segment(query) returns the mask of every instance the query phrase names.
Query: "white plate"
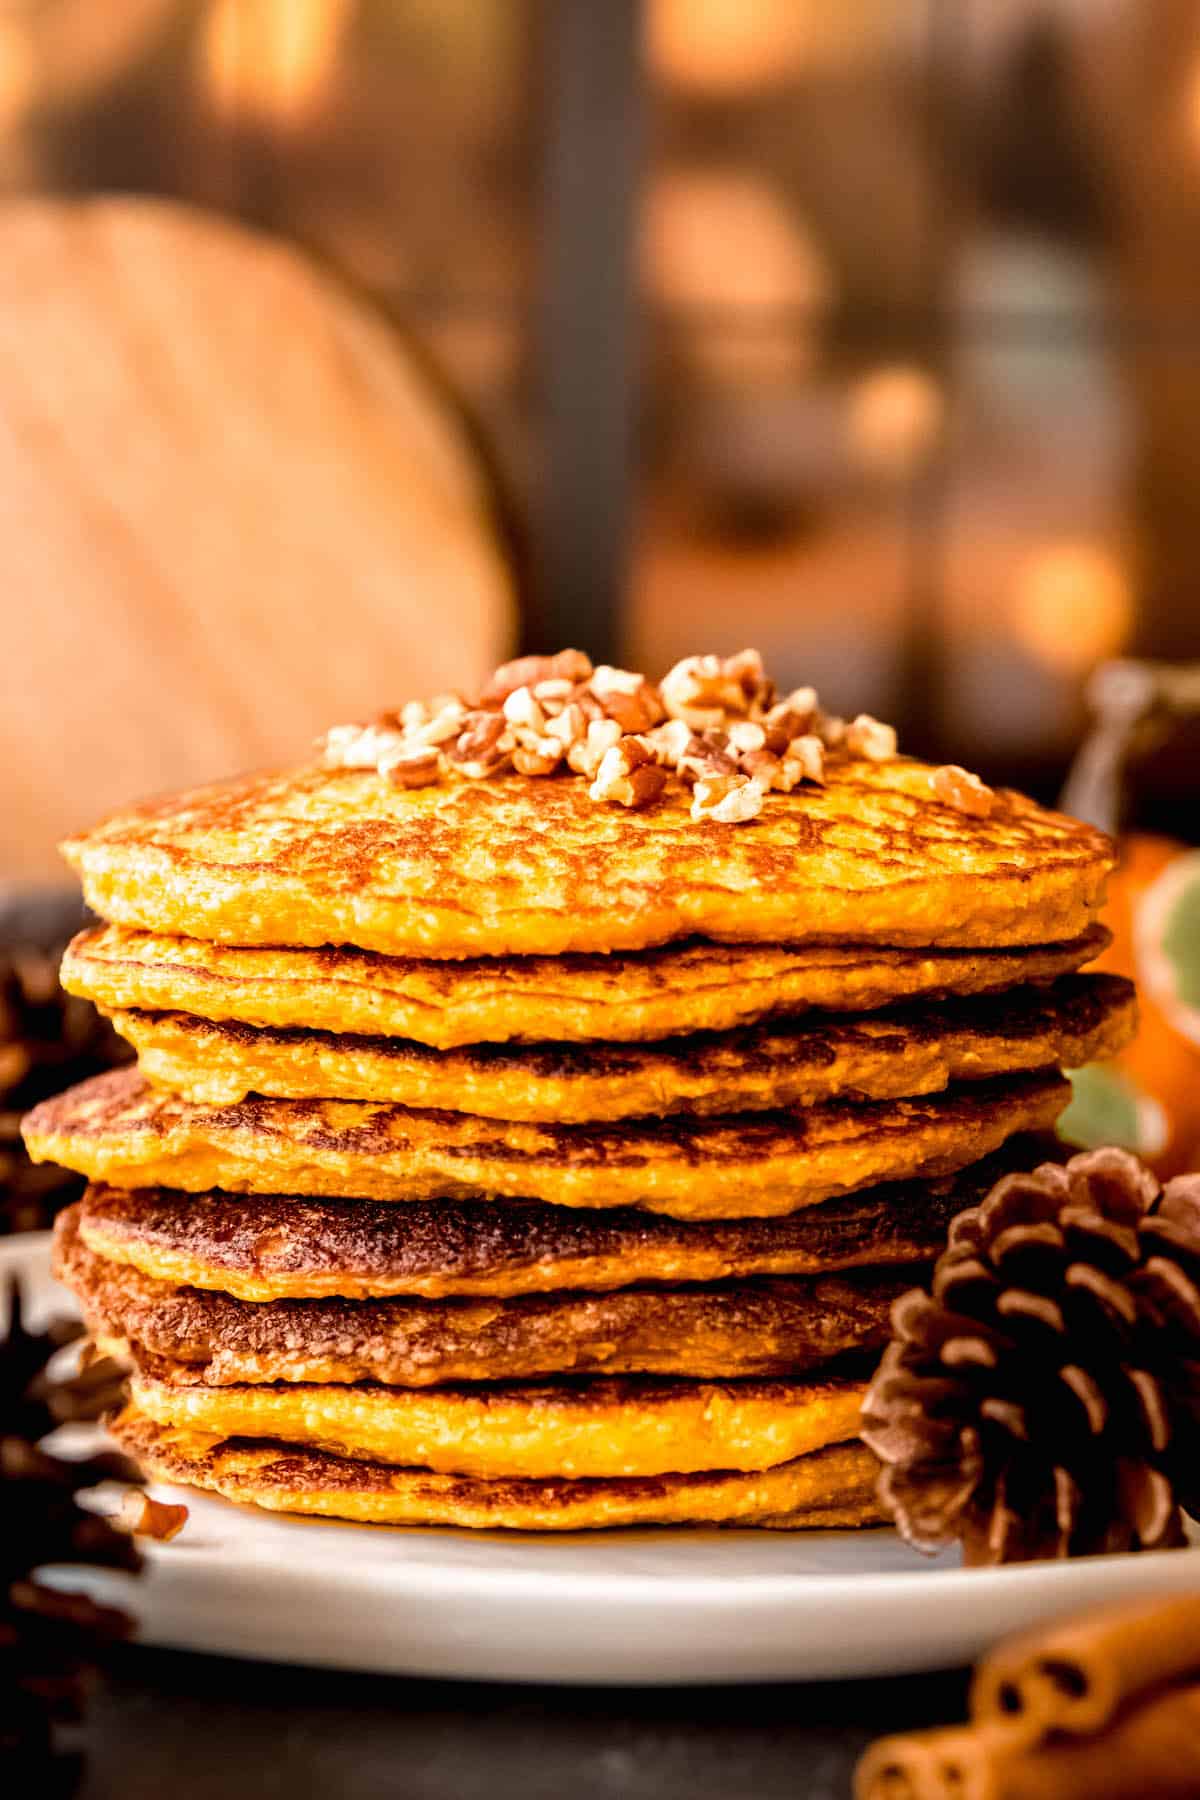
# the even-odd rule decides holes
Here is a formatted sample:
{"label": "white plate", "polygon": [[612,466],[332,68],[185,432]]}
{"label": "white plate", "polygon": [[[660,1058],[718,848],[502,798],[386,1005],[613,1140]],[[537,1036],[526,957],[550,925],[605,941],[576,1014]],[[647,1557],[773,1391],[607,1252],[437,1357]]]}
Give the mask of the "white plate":
{"label": "white plate", "polygon": [[[162,1496],[186,1500],[192,1515],[178,1540],[150,1548],[148,1574],[124,1594],[136,1609],[144,1642],[251,1657],[427,1676],[561,1683],[737,1682],[876,1675],[963,1664],[1003,1635],[1028,1623],[1107,1600],[1200,1586],[1200,1549],[965,1572],[948,1559],[920,1560],[889,1532],[772,1533],[749,1530],[654,1530],[543,1536],[381,1528],[285,1518],[165,1487]],[[32,1317],[70,1299],[50,1281],[45,1235],[0,1242],[0,1273],[15,1268],[29,1286]],[[121,1578],[98,1575],[87,1585],[110,1595]]]}

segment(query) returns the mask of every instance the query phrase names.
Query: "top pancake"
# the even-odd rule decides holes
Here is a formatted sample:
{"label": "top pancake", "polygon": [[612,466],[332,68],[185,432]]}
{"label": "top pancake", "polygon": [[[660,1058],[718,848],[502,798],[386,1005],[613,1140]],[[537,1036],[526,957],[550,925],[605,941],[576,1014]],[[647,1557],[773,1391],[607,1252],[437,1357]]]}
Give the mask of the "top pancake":
{"label": "top pancake", "polygon": [[1105,950],[1111,935],[1099,924],[1070,942],[999,950],[903,950],[880,946],[723,945],[700,940],[630,953],[471,959],[455,962],[394,957],[352,948],[257,948],[220,945],[110,925],[80,933],[67,949],[60,975],[65,989],[108,1010],[182,1011],[210,1021],[393,1037],[444,1050],[481,1042],[638,1042],[698,1031],[716,1031],[813,1010],[871,1012],[898,1001],[984,994],[1051,980],[1079,968]]}
{"label": "top pancake", "polygon": [[244,777],[136,807],[63,845],[91,905],[107,920],[148,930],[241,945],[352,945],[393,955],[433,958],[633,950],[696,934],[729,942],[868,943],[896,946],[1003,946],[1064,941],[1085,932],[1102,902],[1113,849],[1106,836],[1007,790],[997,795],[989,818],[970,817],[934,798],[929,768],[917,762],[830,762],[826,784],[767,795],[759,818],[740,826],[690,818],[688,790],[674,778],[660,801],[642,811],[596,803],[583,780],[507,776],[403,791],[372,772],[318,767]]}

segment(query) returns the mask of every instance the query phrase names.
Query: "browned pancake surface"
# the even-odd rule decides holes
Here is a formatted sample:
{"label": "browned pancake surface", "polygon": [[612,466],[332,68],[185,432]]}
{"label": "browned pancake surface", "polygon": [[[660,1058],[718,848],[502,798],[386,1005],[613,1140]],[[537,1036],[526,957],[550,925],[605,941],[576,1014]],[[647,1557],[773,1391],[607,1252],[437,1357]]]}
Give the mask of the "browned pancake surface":
{"label": "browned pancake surface", "polygon": [[580,1208],[636,1205],[682,1218],[775,1216],[884,1180],[950,1172],[997,1148],[1018,1130],[1049,1129],[1069,1098],[1070,1084],[1053,1072],[962,1084],[939,1095],[906,1100],[732,1116],[715,1121],[654,1120],[603,1126],[505,1124],[464,1115],[358,1102],[248,1099],[230,1107],[198,1107],[149,1087],[135,1070],[119,1070],[84,1083],[36,1107],[23,1122],[24,1140],[35,1161],[52,1160],[123,1187],[163,1183],[199,1193],[214,1186],[238,1191],[343,1195],[408,1202],[436,1196],[529,1197]]}
{"label": "browned pancake surface", "polygon": [[631,1376],[562,1377],[533,1384],[484,1383],[409,1389],[372,1384],[232,1384],[213,1387],[178,1379],[177,1365],[155,1360],[134,1363],[129,1386],[134,1405],[161,1424],[220,1435],[300,1443],[354,1458],[494,1478],[588,1477],[621,1478],[710,1469],[764,1469],[857,1435],[865,1381],[828,1376],[789,1381],[754,1379],[699,1381]]}
{"label": "browned pancake surface", "polygon": [[881,1516],[875,1494],[877,1463],[860,1442],[835,1445],[765,1471],[680,1474],[634,1479],[485,1480],[349,1459],[293,1445],[229,1439],[160,1426],[131,1406],[123,1411],[112,1428],[118,1441],[154,1478],[211,1490],[234,1502],[282,1511],[382,1524],[547,1531],[676,1524],[757,1525],[787,1530],[879,1524]]}
{"label": "browned pancake surface", "polygon": [[870,942],[897,945],[988,946],[1058,942],[1086,931],[1101,905],[1114,847],[1103,834],[1010,792],[999,793],[988,818],[967,816],[935,798],[928,766],[904,760],[881,764],[834,759],[825,784],[767,795],[760,817],[744,827],[690,819],[690,791],[673,781],[661,802],[643,810],[596,804],[580,779],[541,780],[517,775],[403,791],[372,772],[306,768],[239,778],[137,806],[63,846],[93,908],[110,922],[225,943],[307,946],[341,942],[390,954],[453,957],[635,949],[698,935],[740,942]]}
{"label": "browned pancake surface", "polygon": [[173,1363],[176,1380],[211,1385],[281,1381],[418,1386],[578,1373],[642,1373],[698,1377],[794,1375],[819,1368],[840,1356],[880,1348],[887,1338],[890,1303],[910,1284],[910,1274],[763,1280],[690,1287],[630,1288],[607,1294],[582,1293],[507,1299],[278,1300],[259,1305],[209,1291],[171,1285],[94,1254],[78,1238],[78,1208],[70,1208],[56,1226],[55,1274],[73,1290],[93,1335],[121,1345],[140,1361],[162,1357]]}
{"label": "browned pancake surface", "polygon": [[596,1291],[649,1282],[694,1283],[768,1275],[805,1275],[918,1262],[941,1251],[952,1216],[982,1199],[992,1184],[1013,1168],[1029,1168],[1051,1153],[1043,1140],[1022,1138],[953,1176],[880,1186],[773,1220],[687,1222],[628,1208],[586,1212],[529,1201],[440,1200],[399,1206],[369,1201],[121,1189],[92,1185],[80,1205],[80,1234],[98,1254],[139,1268],[158,1280],[219,1290],[252,1301],[333,1296],[503,1296],[581,1288]]}
{"label": "browned pancake surface", "polygon": [[1108,932],[1097,924],[1070,942],[1009,948],[899,950],[885,946],[731,945],[697,940],[643,952],[474,958],[452,962],[398,957],[346,947],[287,948],[230,946],[110,925],[81,933],[64,956],[62,979],[66,989],[106,1008],[181,1011],[204,1019],[237,1021],[251,1025],[406,1038],[441,1049],[480,1042],[595,1041],[610,1043],[658,1039],[685,1032],[726,1030],[763,1018],[813,1010],[870,1011],[901,1001],[994,992],[1053,979],[1095,959],[1110,941]]}
{"label": "browned pancake surface", "polygon": [[253,1092],[271,1097],[384,1101],[506,1120],[565,1124],[680,1114],[702,1116],[824,1104],[837,1099],[890,1099],[940,1091],[954,1081],[975,1080],[1061,1065],[1072,1068],[1113,1055],[1131,1039],[1137,1018],[1133,984],[1117,975],[1068,976],[1046,988],[1025,988],[1003,995],[849,1016],[812,1016],[721,1033],[700,1033],[643,1044],[544,1044],[515,1047],[486,1044],[442,1052],[409,1040],[210,1022],[185,1013],[117,1012],[113,1023],[137,1050],[140,1070],[149,1080],[199,1104],[234,1104]]}

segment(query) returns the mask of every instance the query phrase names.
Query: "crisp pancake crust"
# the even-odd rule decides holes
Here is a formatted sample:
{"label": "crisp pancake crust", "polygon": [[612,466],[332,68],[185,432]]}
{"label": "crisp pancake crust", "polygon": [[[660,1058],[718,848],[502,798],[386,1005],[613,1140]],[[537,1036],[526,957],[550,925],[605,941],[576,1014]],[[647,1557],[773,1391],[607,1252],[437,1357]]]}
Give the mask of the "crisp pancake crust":
{"label": "crisp pancake crust", "polygon": [[580,1293],[510,1299],[281,1300],[265,1305],[162,1282],[87,1250],[78,1235],[78,1208],[70,1208],[56,1222],[55,1273],[74,1292],[93,1335],[123,1346],[127,1356],[170,1359],[175,1381],[214,1385],[269,1382],[350,1383],[368,1381],[408,1387],[597,1372],[719,1377],[799,1375],[846,1354],[878,1349],[887,1341],[890,1305],[919,1273],[772,1280],[685,1287],[631,1288],[608,1294]]}
{"label": "crisp pancake crust", "polygon": [[988,946],[1056,942],[1085,932],[1101,905],[1114,850],[1106,836],[1010,792],[998,794],[990,818],[968,817],[933,798],[928,767],[901,759],[893,763],[839,762],[830,766],[827,785],[767,795],[760,817],[745,827],[690,820],[688,790],[674,782],[661,802],[641,812],[594,803],[583,780],[507,777],[402,791],[371,772],[307,768],[234,780],[136,807],[63,845],[94,910],[114,923],[233,944],[312,945],[339,943],[400,955],[448,957],[636,949],[696,934],[737,942],[868,942],[895,945]]}
{"label": "crisp pancake crust", "polygon": [[625,1478],[714,1469],[763,1469],[855,1436],[865,1383],[853,1380],[692,1382],[621,1377],[539,1384],[408,1389],[369,1385],[278,1385],[205,1387],[175,1383],[170,1363],[135,1364],[130,1380],[131,1399],[141,1413],[163,1426],[225,1437],[265,1437],[371,1461],[491,1478]]}
{"label": "crisp pancake crust", "polygon": [[153,1478],[210,1489],[235,1502],[275,1510],[383,1524],[548,1531],[665,1524],[725,1524],[787,1529],[850,1527],[882,1522],[875,1491],[877,1463],[861,1443],[838,1444],[765,1471],[679,1474],[632,1480],[483,1480],[352,1460],[290,1445],[228,1439],[164,1428],[127,1406],[111,1427],[118,1442]]}
{"label": "crisp pancake crust", "polygon": [[1048,988],[848,1018],[818,1016],[720,1034],[700,1034],[641,1045],[545,1045],[516,1048],[481,1045],[457,1051],[437,1051],[410,1041],[207,1022],[184,1013],[117,1012],[113,1024],[137,1050],[139,1067],[146,1078],[200,1104],[238,1102],[251,1092],[273,1097],[378,1100],[513,1121],[588,1122],[677,1114],[706,1115],[820,1104],[833,1099],[889,1099],[940,1091],[950,1083],[1063,1065],[1071,1068],[1113,1055],[1131,1039],[1137,1019],[1133,984],[1115,975],[1066,976]]}
{"label": "crisp pancake crust", "polygon": [[398,1206],[368,1201],[89,1187],[80,1206],[80,1236],[97,1254],[171,1284],[218,1290],[255,1303],[290,1297],[504,1296],[578,1289],[605,1291],[640,1283],[694,1283],[747,1277],[804,1275],[918,1263],[939,1253],[954,1214],[979,1202],[1001,1175],[1046,1160],[1047,1147],[1033,1138],[1021,1139],[953,1176],[876,1187],[773,1220],[687,1222],[631,1209],[580,1211],[529,1201],[438,1200]]}
{"label": "crisp pancake crust", "polygon": [[723,945],[701,941],[627,954],[477,958],[454,962],[401,958],[350,948],[285,949],[236,947],[112,926],[81,932],[67,950],[60,975],[67,990],[110,1010],[180,1011],[214,1021],[408,1039],[442,1049],[480,1042],[575,1041],[631,1042],[699,1031],[723,1031],[764,1018],[816,1010],[869,1011],[900,1001],[993,992],[1070,973],[1103,952],[1110,935],[1098,924],[1072,942],[997,950],[912,950],[847,946]]}
{"label": "crisp pancake crust", "polygon": [[36,1107],[23,1122],[24,1139],[34,1161],[50,1160],[119,1186],[166,1184],[195,1192],[217,1187],[238,1191],[345,1195],[405,1202],[449,1194],[537,1198],[568,1206],[597,1207],[636,1205],[682,1218],[762,1217],[789,1212],[879,1181],[952,1171],[996,1148],[1017,1131],[1048,1128],[1069,1099],[1069,1083],[1052,1073],[961,1085],[935,1097],[855,1105],[837,1103],[805,1111],[740,1115],[698,1123],[664,1120],[607,1126],[503,1125],[462,1115],[356,1102],[249,1099],[231,1107],[198,1107],[148,1086],[135,1070],[119,1070],[92,1079]]}

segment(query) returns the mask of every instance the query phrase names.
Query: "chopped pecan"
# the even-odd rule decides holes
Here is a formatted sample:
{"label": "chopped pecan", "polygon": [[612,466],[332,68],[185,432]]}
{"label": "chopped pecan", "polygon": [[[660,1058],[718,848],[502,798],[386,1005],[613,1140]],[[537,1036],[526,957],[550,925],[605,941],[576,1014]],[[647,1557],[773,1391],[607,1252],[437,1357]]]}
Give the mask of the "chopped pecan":
{"label": "chopped pecan", "polygon": [[946,765],[933,770],[930,780],[931,788],[937,799],[965,814],[982,818],[990,817],[995,799],[994,791],[983,782],[979,776],[957,765]]}
{"label": "chopped pecan", "polygon": [[458,697],[443,697],[438,703],[431,704],[430,715],[424,722],[409,728],[408,734],[413,742],[428,746],[442,746],[460,734],[467,715],[465,704]]}
{"label": "chopped pecan", "polygon": [[557,714],[572,698],[577,684],[572,681],[564,678],[552,678],[536,683],[533,688],[534,696],[548,714]]}
{"label": "chopped pecan", "polygon": [[593,671],[588,684],[597,697],[602,699],[609,693],[637,694],[648,683],[645,676],[639,672],[603,664],[597,666]]}
{"label": "chopped pecan", "polygon": [[[320,744],[328,766],[375,770],[403,788],[436,783],[449,765],[468,778],[486,778],[514,768],[523,775],[546,776],[565,766],[588,780],[595,798],[642,806],[661,792],[671,769],[693,790],[693,816],[735,821],[756,816],[768,791],[790,792],[802,782],[824,784],[826,751],[843,746],[848,753],[882,762],[897,754],[893,729],[862,713],[850,723],[822,712],[814,688],[798,687],[779,699],[756,651],[687,657],[674,665],[658,688],[640,673],[605,664],[594,667],[583,652],[568,649],[554,656],[517,658],[499,668],[481,699],[472,708],[455,692],[408,703],[368,724],[335,727]],[[983,813],[991,804],[990,790],[961,770],[938,772],[934,791],[963,810]]]}
{"label": "chopped pecan", "polygon": [[325,766],[349,769],[377,769],[381,758],[404,747],[404,740],[400,732],[392,728],[375,725],[348,725],[332,727],[321,741]]}
{"label": "chopped pecan", "polygon": [[700,778],[693,789],[691,816],[694,821],[709,819],[723,823],[742,823],[754,818],[763,808],[764,790],[757,782],[737,772],[732,775],[713,775]]}
{"label": "chopped pecan", "polygon": [[642,674],[601,664],[593,673],[588,688],[606,716],[617,721],[624,732],[635,734],[648,730],[664,718],[664,708],[658,692]]}
{"label": "chopped pecan", "polygon": [[804,734],[792,740],[783,760],[784,779],[778,784],[788,793],[803,779],[818,785],[825,785],[825,747],[820,738],[814,734]]}
{"label": "chopped pecan", "polygon": [[556,740],[567,750],[584,739],[587,732],[587,721],[580,705],[572,700],[553,717],[548,719],[545,728],[546,735]]}
{"label": "chopped pecan", "polygon": [[763,717],[763,723],[769,733],[780,731],[786,734],[787,741],[811,731],[817,710],[817,692],[810,685],[794,690],[767,710]]}
{"label": "chopped pecan", "polygon": [[744,752],[738,759],[738,769],[757,783],[765,790],[784,787],[784,760],[779,754],[765,748]]}
{"label": "chopped pecan", "polygon": [[481,779],[501,772],[508,764],[515,740],[502,713],[478,710],[467,714],[464,728],[450,753],[451,760],[461,773],[471,779]]}
{"label": "chopped pecan", "polygon": [[554,737],[523,730],[518,733],[518,742],[512,753],[513,765],[518,772],[526,775],[539,776],[549,775],[558,767],[564,757],[564,745]]}
{"label": "chopped pecan", "polygon": [[644,734],[644,740],[651,748],[657,762],[664,767],[677,769],[680,759],[694,738],[691,728],[683,719],[671,719],[654,727]]}
{"label": "chopped pecan", "polygon": [[505,698],[502,708],[504,716],[511,725],[538,732],[542,731],[545,725],[545,712],[530,686],[521,686],[511,691]]}
{"label": "chopped pecan", "polygon": [[604,753],[589,791],[591,798],[599,802],[615,803],[628,807],[641,807],[658,798],[666,784],[667,777],[655,761],[653,751],[638,738],[633,736],[624,738]]}
{"label": "chopped pecan", "polygon": [[859,714],[847,727],[845,733],[845,745],[849,754],[877,762],[884,762],[893,759],[897,752],[897,735],[895,729],[866,714]]}
{"label": "chopped pecan", "polygon": [[732,696],[734,706],[741,706],[741,686],[723,681],[721,660],[714,655],[686,657],[675,664],[662,679],[659,691],[668,717],[682,719],[696,730],[721,724],[725,716],[726,706]]}
{"label": "chopped pecan", "polygon": [[740,756],[749,753],[761,751],[766,745],[766,732],[760,723],[749,721],[737,721],[729,725],[727,737],[729,749]]}
{"label": "chopped pecan", "polygon": [[483,695],[484,702],[500,703],[514,690],[523,686],[535,687],[542,682],[561,679],[576,683],[587,681],[592,673],[592,663],[585,653],[568,648],[551,656],[524,656],[502,665],[496,670]]}
{"label": "chopped pecan", "polygon": [[442,758],[439,750],[432,746],[411,745],[400,749],[380,760],[379,771],[397,788],[417,788],[437,784],[442,772]]}
{"label": "chopped pecan", "polygon": [[728,716],[743,718],[757,716],[770,707],[775,687],[764,675],[761,658],[756,651],[747,650],[725,659],[712,655],[688,657],[675,664],[659,685],[662,701],[669,716],[684,719],[697,730],[722,725]]}
{"label": "chopped pecan", "polygon": [[161,1541],[169,1541],[181,1531],[189,1516],[188,1506],[157,1501],[141,1490],[131,1490],[123,1495],[116,1511],[109,1516],[109,1523],[117,1529],[132,1535],[142,1536]]}
{"label": "chopped pecan", "polygon": [[701,778],[736,774],[738,770],[738,761],[723,747],[729,740],[724,732],[709,730],[691,737],[678,761],[677,768],[682,780],[691,783]]}
{"label": "chopped pecan", "polygon": [[775,701],[776,692],[775,683],[765,675],[761,654],[757,650],[746,649],[725,660],[722,670],[726,680],[737,684],[742,694],[742,711],[755,719],[768,710]]}
{"label": "chopped pecan", "polygon": [[764,749],[742,754],[738,761],[739,769],[759,783],[765,789],[789,793],[804,780],[824,785],[824,749],[819,739],[809,734],[795,738],[781,752]]}
{"label": "chopped pecan", "polygon": [[377,714],[371,722],[371,726],[378,731],[390,733],[405,733],[416,725],[424,722],[428,715],[425,705],[421,702],[408,702],[398,709],[386,709]]}
{"label": "chopped pecan", "polygon": [[599,699],[591,692],[590,685],[585,684],[577,688],[575,695],[575,701],[580,707],[588,724],[594,721],[606,720],[607,716]]}
{"label": "chopped pecan", "polygon": [[568,764],[576,772],[590,779],[594,778],[605,754],[619,743],[622,735],[620,726],[614,719],[598,718],[588,722],[585,736],[569,746],[567,753]]}
{"label": "chopped pecan", "polygon": [[647,683],[641,692],[631,695],[616,691],[597,696],[606,716],[619,723],[623,731],[632,734],[641,734],[655,725],[663,718],[663,709],[653,688]]}

